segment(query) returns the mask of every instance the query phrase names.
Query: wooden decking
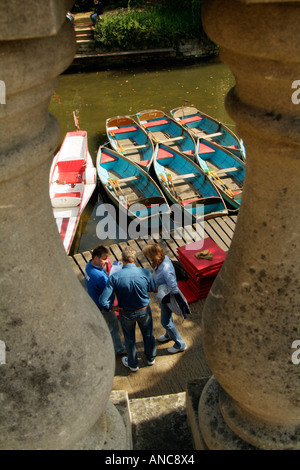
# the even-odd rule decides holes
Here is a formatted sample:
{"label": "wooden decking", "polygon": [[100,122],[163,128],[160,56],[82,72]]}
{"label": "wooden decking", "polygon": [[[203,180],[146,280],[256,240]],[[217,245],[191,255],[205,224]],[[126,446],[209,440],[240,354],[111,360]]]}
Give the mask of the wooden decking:
{"label": "wooden decking", "polygon": [[[128,392],[129,398],[141,398],[153,396],[171,394],[185,391],[187,382],[202,376],[211,374],[210,369],[204,354],[201,338],[201,317],[205,298],[189,305],[192,315],[182,322],[177,316],[173,315],[178,330],[187,344],[187,348],[185,352],[172,355],[166,351],[173,343],[157,344],[157,352],[156,363],[149,367],[143,353],[143,342],[138,326],[136,332],[136,339],[139,361],[139,369],[135,374],[121,364],[121,357],[117,356],[116,361],[115,375],[113,383],[113,390],[124,390]],[[176,238],[173,232],[169,239],[138,239],[110,245],[111,260],[121,259],[122,248],[131,244],[137,251],[137,265],[152,270],[151,266],[140,250],[149,243],[159,243],[171,259],[175,259],[177,254],[177,248],[193,240],[186,238]],[[225,251],[229,249],[236,222],[237,215],[220,217],[204,222],[204,236],[208,236],[212,239]],[[87,251],[69,257],[75,273],[84,287],[84,272],[86,263],[91,259],[91,252]],[[154,327],[154,336],[158,337],[165,332],[160,323],[160,310],[154,295],[150,293]]]}

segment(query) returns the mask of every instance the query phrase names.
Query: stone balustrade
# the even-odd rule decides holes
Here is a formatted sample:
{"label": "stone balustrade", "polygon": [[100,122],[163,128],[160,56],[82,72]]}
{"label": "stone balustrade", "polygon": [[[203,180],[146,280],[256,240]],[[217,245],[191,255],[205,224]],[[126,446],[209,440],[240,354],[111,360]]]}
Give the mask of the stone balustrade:
{"label": "stone balustrade", "polygon": [[205,387],[199,403],[200,429],[208,448],[225,448],[296,449],[300,447],[300,372],[291,359],[293,342],[300,338],[299,297],[299,270],[300,142],[300,109],[292,101],[292,82],[299,77],[300,17],[300,2],[232,1],[209,0],[205,4],[203,18],[207,33],[220,46],[221,58],[231,68],[237,84],[229,93],[226,100],[227,110],[237,124],[238,133],[244,140],[247,156],[246,178],[242,204],[230,252],[205,304],[203,320],[203,333],[205,352],[214,375]]}
{"label": "stone balustrade", "polygon": [[13,0],[0,5],[0,81],[5,84],[5,104],[0,104],[1,206],[1,305],[0,340],[5,346],[5,359],[0,362],[0,449],[113,449],[126,447],[125,426],[116,408],[108,401],[113,380],[115,359],[111,337],[105,322],[94,303],[80,286],[71,267],[58,233],[50,202],[48,185],[50,165],[60,138],[58,122],[48,111],[49,101],[58,83],[57,78],[72,62],[76,47],[73,26],[65,17],[74,2],[66,0],[29,1],[21,3]]}

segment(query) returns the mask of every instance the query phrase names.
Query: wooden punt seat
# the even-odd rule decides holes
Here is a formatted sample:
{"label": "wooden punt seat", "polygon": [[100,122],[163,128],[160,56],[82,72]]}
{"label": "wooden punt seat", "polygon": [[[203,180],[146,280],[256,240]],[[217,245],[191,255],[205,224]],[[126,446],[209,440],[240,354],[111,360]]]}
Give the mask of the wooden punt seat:
{"label": "wooden punt seat", "polygon": [[199,173],[189,173],[187,174],[177,175],[172,177],[172,180],[175,181],[183,179],[183,180],[185,179],[189,179],[199,176]]}
{"label": "wooden punt seat", "polygon": [[52,207],[57,208],[75,207],[79,205],[81,201],[81,193],[79,192],[68,192],[63,193],[56,193],[52,199],[51,201],[52,205]]}
{"label": "wooden punt seat", "polygon": [[227,174],[232,172],[241,171],[242,169],[242,167],[232,167],[228,168],[219,170],[216,170],[216,172],[218,176],[227,175]]}
{"label": "wooden punt seat", "polygon": [[112,182],[116,182],[117,184],[121,184],[128,183],[134,181],[135,181],[141,178],[141,175],[133,175],[135,176],[131,176],[123,178],[117,179],[119,178],[110,178],[108,179],[108,183]]}
{"label": "wooden punt seat", "polygon": [[129,146],[127,147],[123,144],[124,153],[134,153],[134,151],[148,147],[147,146],[147,144],[132,146]]}
{"label": "wooden punt seat", "polygon": [[170,137],[166,139],[160,139],[160,142],[163,143],[177,141],[186,139],[188,137],[181,135],[183,136],[171,137]]}

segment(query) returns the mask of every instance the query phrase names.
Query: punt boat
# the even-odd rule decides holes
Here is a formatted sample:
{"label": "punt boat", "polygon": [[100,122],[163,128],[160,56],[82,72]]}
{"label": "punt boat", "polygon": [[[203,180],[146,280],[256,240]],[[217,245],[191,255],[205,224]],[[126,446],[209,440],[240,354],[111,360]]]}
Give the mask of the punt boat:
{"label": "punt boat", "polygon": [[221,195],[204,171],[186,155],[174,149],[163,144],[157,144],[154,155],[154,169],[158,180],[165,194],[173,204],[179,204],[182,210],[192,217],[193,222],[221,216],[227,215],[228,211]]}
{"label": "punt boat", "polygon": [[226,125],[212,117],[198,110],[197,108],[188,106],[184,106],[172,109],[170,113],[175,120],[187,129],[189,130],[196,140],[199,138],[204,138],[220,145],[233,154],[245,161],[245,150],[243,144],[238,138]]}
{"label": "punt boat", "polygon": [[74,238],[81,214],[89,201],[96,187],[96,170],[88,150],[87,135],[86,131],[77,130],[72,132],[67,133],[60,149],[53,159],[49,176],[49,193],[55,220],[65,249],[68,255]]}
{"label": "punt boat", "polygon": [[194,160],[195,157],[196,143],[194,139],[187,130],[171,117],[167,116],[164,112],[157,110],[140,111],[137,115],[137,118],[142,127],[144,128],[153,140],[154,144],[161,143],[173,148],[185,154],[190,158]]}
{"label": "punt boat", "polygon": [[106,120],[106,131],[111,147],[119,153],[124,155],[132,161],[143,166],[146,171],[149,171],[152,162],[154,149],[153,143],[149,136],[144,129],[129,116],[116,116],[118,117],[113,117]]}
{"label": "punt boat", "polygon": [[102,145],[98,150],[96,166],[99,178],[110,200],[116,205],[132,219],[145,220],[170,213],[170,209],[163,193],[160,188],[148,173],[140,166],[121,154]]}
{"label": "punt boat", "polygon": [[245,174],[245,164],[241,159],[222,147],[212,142],[200,139],[197,143],[197,152],[196,157],[199,165],[207,174],[211,179],[222,195],[225,201],[229,203],[235,209],[239,209],[241,201]]}

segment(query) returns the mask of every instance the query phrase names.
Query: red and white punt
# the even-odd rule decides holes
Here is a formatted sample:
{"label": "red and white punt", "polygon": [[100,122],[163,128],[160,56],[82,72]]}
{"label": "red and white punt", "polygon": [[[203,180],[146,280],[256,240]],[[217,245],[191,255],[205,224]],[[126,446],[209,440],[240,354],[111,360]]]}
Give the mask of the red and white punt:
{"label": "red and white punt", "polygon": [[95,189],[96,185],[96,170],[88,150],[86,131],[77,130],[72,132],[67,133],[60,149],[54,158],[51,167],[49,179],[49,192],[54,215],[61,238],[68,255],[73,241],[80,217]]}

